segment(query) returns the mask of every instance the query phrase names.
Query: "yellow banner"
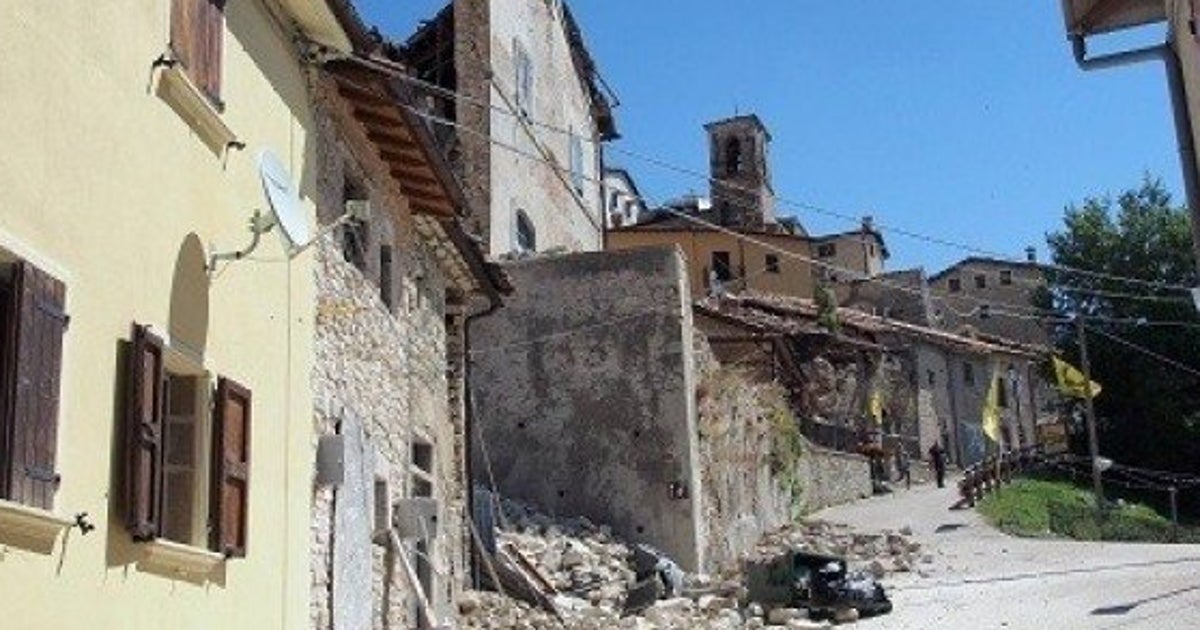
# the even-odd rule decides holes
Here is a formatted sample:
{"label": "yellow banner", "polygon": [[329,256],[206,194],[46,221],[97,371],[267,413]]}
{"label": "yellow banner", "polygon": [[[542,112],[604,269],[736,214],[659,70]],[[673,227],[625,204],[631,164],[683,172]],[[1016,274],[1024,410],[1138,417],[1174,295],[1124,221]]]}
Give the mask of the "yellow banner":
{"label": "yellow banner", "polygon": [[1000,370],[998,366],[993,366],[991,380],[982,411],[982,427],[985,434],[994,442],[999,444],[1001,439],[1001,429],[1000,392]]}
{"label": "yellow banner", "polygon": [[[1089,382],[1081,371],[1058,357],[1053,357],[1053,363],[1058,389],[1063,395],[1076,398],[1087,398],[1089,389],[1087,384]],[[1092,399],[1096,397],[1102,392],[1102,386],[1094,381],[1090,381],[1090,391]]]}

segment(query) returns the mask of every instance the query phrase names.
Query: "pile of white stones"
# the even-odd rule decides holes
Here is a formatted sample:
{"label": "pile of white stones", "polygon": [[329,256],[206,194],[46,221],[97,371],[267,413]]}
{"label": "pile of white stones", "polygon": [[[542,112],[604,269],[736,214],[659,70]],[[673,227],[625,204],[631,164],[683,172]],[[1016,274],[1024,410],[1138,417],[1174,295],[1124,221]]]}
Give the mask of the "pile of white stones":
{"label": "pile of white stones", "polygon": [[[716,578],[703,575],[687,575],[684,590],[687,596],[661,600],[635,616],[621,617],[623,600],[635,582],[630,546],[614,538],[610,529],[581,518],[556,519],[540,514],[518,501],[503,501],[504,518],[497,530],[497,541],[514,545],[559,592],[554,601],[562,617],[497,593],[467,592],[459,600],[459,626],[465,628],[568,628],[597,629],[616,628],[637,630],[705,628],[723,630],[769,628],[827,628],[830,623],[809,620],[805,610],[788,608],[765,609],[757,603],[742,606],[746,594],[739,575],[731,574]],[[757,553],[764,556],[790,548],[846,556],[853,568],[867,568],[879,578],[892,571],[908,571],[920,558],[920,545],[909,540],[910,531],[858,534],[845,527],[822,522],[798,524],[765,537]]]}
{"label": "pile of white stones", "polygon": [[805,521],[767,535],[759,545],[757,553],[764,556],[787,549],[799,549],[817,553],[845,557],[852,570],[865,570],[878,580],[894,573],[923,572],[921,566],[934,563],[932,554],[923,553],[921,543],[912,540],[912,530],[906,527],[896,531],[885,530],[877,533],[856,532],[845,525],[819,521]]}

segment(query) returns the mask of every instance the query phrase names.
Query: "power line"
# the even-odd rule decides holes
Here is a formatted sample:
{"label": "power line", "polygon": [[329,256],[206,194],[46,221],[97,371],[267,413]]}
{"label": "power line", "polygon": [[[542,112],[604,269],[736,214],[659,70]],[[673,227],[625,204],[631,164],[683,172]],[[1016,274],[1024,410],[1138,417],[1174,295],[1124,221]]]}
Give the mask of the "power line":
{"label": "power line", "polygon": [[1088,329],[1106,338],[1130,349],[1141,353],[1171,367],[1196,377],[1200,377],[1200,371],[1149,349],[1112,334],[1097,328],[1084,326]]}
{"label": "power line", "polygon": [[[462,101],[503,115],[520,119],[530,126],[540,128],[598,146],[602,141],[576,134],[572,129],[566,129],[526,115],[509,110],[413,76],[397,69],[395,78],[457,101]],[[875,230],[890,232],[920,241],[1012,263],[1031,264],[1006,254],[898,227],[876,223]],[[1046,263],[1031,263],[1039,268],[1169,291],[1191,291],[1192,287]],[[665,160],[633,150],[607,145],[608,149],[661,168],[743,192],[757,192],[749,187],[712,177],[708,174],[671,163]],[[778,196],[776,200],[786,206],[857,223],[861,220],[860,216],[838,211],[815,204]],[[380,63],[375,60],[365,60],[369,62]]]}
{"label": "power line", "polygon": [[[816,267],[844,273],[857,280],[872,283],[923,298],[925,294],[923,289],[895,283],[877,276],[871,276],[859,271],[793,252],[752,237],[727,227],[716,224],[687,213],[664,206],[663,211],[695,224],[730,235],[744,242],[752,244],[785,257],[805,262]],[[417,116],[434,123],[452,127],[461,131],[481,137],[493,145],[561,172],[566,171],[561,165],[494,138],[486,133],[472,129],[461,124],[401,103],[403,108]],[[993,303],[975,296],[963,295],[963,299],[969,300],[977,305],[972,311],[964,313],[956,309],[943,298],[946,308],[959,317],[966,319],[975,317],[983,312],[982,306],[990,311]],[[1062,318],[1061,314],[1032,307],[1021,307],[1008,304],[1011,308],[1024,309],[1026,313],[1010,313],[1028,318],[1031,314],[1041,318]],[[1186,323],[1166,322],[1154,322],[1139,320],[1124,322],[1113,320],[1108,323],[1123,323],[1137,325],[1194,325]],[[581,173],[582,178],[594,183],[603,183],[601,179]],[[637,199],[649,203],[653,201],[643,195],[637,195]]]}

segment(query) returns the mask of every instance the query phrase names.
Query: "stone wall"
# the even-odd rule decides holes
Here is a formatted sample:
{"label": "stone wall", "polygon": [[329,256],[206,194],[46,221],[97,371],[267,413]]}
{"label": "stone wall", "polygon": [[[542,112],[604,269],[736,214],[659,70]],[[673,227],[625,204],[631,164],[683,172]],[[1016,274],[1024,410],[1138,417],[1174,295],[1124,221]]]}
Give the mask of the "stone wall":
{"label": "stone wall", "polygon": [[677,248],[656,248],[621,252],[577,254],[520,261],[505,265],[516,289],[503,309],[472,324],[471,388],[475,426],[481,431],[472,454],[476,482],[496,485],[501,494],[527,501],[550,515],[585,517],[611,526],[619,536],[657,546],[688,569],[702,566],[702,525],[700,520],[691,317],[684,263]]}
{"label": "stone wall", "polygon": [[729,567],[758,544],[763,535],[787,525],[806,513],[871,495],[869,464],[863,456],[828,451],[811,445],[800,433],[800,426],[790,409],[783,389],[738,367],[720,366],[703,338],[696,339],[700,457],[702,474],[708,570],[715,571]]}
{"label": "stone wall", "polygon": [[805,513],[871,496],[872,492],[868,459],[860,455],[827,450],[811,445],[800,460],[796,476],[801,482],[799,493],[801,500],[801,510]]}
{"label": "stone wall", "polygon": [[[462,551],[465,487],[462,466],[462,437],[451,402],[447,352],[447,282],[429,245],[418,237],[406,202],[375,155],[360,149],[366,142],[354,143],[359,130],[335,123],[331,114],[338,105],[318,83],[316,104],[321,113],[317,151],[321,164],[316,185],[319,219],[327,225],[343,212],[348,181],[372,203],[373,213],[362,242],[365,264],[357,268],[344,257],[344,232],[338,229],[321,237],[312,250],[316,260],[317,311],[314,373],[314,445],[321,436],[340,434],[345,444],[345,478],[342,484],[313,487],[311,626],[322,630],[412,627],[416,622],[416,598],[398,558],[373,540],[375,492],[385,481],[392,501],[429,492],[438,502],[439,531],[426,553],[433,563],[429,596],[440,617],[449,614],[465,576]],[[392,303],[383,302],[381,288],[384,245],[392,248]],[[430,489],[424,488],[417,468],[426,447],[431,448]],[[410,543],[409,560],[421,564]]]}

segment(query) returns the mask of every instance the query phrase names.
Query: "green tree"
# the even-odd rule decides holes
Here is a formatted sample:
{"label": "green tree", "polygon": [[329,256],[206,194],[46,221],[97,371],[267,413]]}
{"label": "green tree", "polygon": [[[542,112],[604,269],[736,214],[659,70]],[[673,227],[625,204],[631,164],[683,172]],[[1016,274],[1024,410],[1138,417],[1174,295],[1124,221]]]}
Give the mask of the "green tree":
{"label": "green tree", "polygon": [[[1200,473],[1200,379],[1111,340],[1100,333],[1112,334],[1193,368],[1200,369],[1200,321],[1187,293],[1065,271],[1048,272],[1048,289],[1038,298],[1039,306],[1051,308],[1067,319],[1083,314],[1089,330],[1088,343],[1094,379],[1103,385],[1104,391],[1096,400],[1102,453],[1122,463],[1160,469]],[[1146,176],[1141,185],[1117,196],[1087,198],[1082,205],[1066,207],[1063,230],[1046,235],[1054,263],[1059,266],[1174,285],[1196,286],[1196,279],[1187,209],[1174,206],[1161,181]],[[1056,346],[1067,359],[1078,364],[1079,354],[1074,324],[1063,324],[1057,329]],[[1188,326],[1158,326],[1154,322],[1187,322]],[[1103,320],[1138,320],[1143,324],[1114,323]],[[1137,300],[1122,294],[1137,294]]]}

